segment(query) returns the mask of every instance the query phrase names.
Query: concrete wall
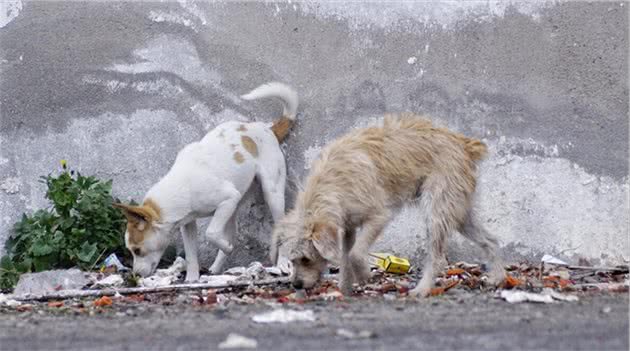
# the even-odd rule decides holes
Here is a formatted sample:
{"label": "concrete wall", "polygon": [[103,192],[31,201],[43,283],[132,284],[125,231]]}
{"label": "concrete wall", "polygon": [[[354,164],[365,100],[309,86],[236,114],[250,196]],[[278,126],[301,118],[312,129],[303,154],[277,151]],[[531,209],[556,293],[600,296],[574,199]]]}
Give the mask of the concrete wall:
{"label": "concrete wall", "polygon": [[[431,114],[437,123],[485,140],[493,153],[482,165],[478,206],[488,229],[500,236],[504,255],[510,259],[538,258],[545,252],[574,260],[581,256],[596,262],[618,263],[630,258],[628,238],[628,2],[427,2],[387,4],[369,3],[210,3],[186,0],[159,3],[139,2],[28,2],[5,0],[0,6],[0,113],[0,240],[4,240],[20,214],[46,205],[38,176],[57,170],[61,158],[82,172],[114,179],[115,193],[123,198],[141,199],[145,191],[167,171],[180,147],[198,139],[219,122],[232,119],[272,121],[281,111],[277,102],[241,102],[237,96],[266,81],[279,80],[293,85],[301,95],[300,119],[283,148],[288,161],[288,202],[291,206],[297,182],[307,174],[309,166],[323,145],[350,129],[376,122],[385,111],[412,111]],[[230,261],[234,264],[265,258],[272,221],[257,184],[239,211],[239,248]],[[407,209],[393,222],[379,246],[419,260],[424,255],[422,229],[416,209]],[[453,238],[450,259],[479,259],[477,250],[463,240]],[[205,247],[206,259],[213,256],[216,249]]]}

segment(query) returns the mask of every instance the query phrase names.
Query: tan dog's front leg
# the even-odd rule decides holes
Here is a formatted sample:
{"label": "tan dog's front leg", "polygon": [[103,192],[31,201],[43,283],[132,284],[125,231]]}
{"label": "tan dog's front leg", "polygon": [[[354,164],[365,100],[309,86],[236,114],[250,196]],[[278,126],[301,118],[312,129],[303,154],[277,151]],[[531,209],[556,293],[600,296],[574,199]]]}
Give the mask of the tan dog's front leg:
{"label": "tan dog's front leg", "polygon": [[342,254],[340,272],[339,285],[341,292],[345,295],[350,295],[352,292],[352,286],[355,276],[354,268],[355,268],[351,257],[350,252],[355,243],[356,233],[355,229],[350,229],[345,231],[342,235]]}
{"label": "tan dog's front leg", "polygon": [[363,223],[361,232],[357,239],[355,244],[350,253],[350,261],[354,275],[355,282],[362,284],[367,283],[370,277],[370,268],[366,259],[369,249],[378,238],[387,224],[389,220],[391,212],[384,208],[379,211],[380,215],[373,216],[367,221]]}

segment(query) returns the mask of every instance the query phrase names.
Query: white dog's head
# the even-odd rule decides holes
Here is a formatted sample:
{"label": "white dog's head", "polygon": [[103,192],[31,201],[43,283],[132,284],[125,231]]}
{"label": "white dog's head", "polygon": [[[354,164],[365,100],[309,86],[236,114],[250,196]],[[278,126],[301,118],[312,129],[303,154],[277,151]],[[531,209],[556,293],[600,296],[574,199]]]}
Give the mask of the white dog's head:
{"label": "white dog's head", "polygon": [[270,254],[272,262],[277,263],[278,253],[282,252],[287,255],[293,266],[292,285],[298,289],[308,289],[313,287],[319,280],[326,267],[328,262],[338,264],[340,256],[339,241],[339,234],[336,226],[323,222],[316,222],[306,221],[293,209],[280,221],[274,227]]}
{"label": "white dog's head", "polygon": [[163,254],[170,242],[170,234],[171,226],[164,225],[160,221],[160,209],[154,202],[149,199],[141,206],[133,206],[121,204],[114,204],[115,207],[122,209],[127,219],[127,228],[125,234],[125,242],[127,249],[133,254],[133,271],[138,274],[144,277],[151,275],[155,270]]}

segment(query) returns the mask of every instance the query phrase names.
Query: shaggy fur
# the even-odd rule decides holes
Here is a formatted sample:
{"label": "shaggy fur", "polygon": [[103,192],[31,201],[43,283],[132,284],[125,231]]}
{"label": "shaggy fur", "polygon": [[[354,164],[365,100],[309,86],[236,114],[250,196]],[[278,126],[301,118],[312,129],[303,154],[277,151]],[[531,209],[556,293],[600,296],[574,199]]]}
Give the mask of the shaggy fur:
{"label": "shaggy fur", "polygon": [[[235,213],[242,198],[256,177],[261,183],[265,199],[270,209],[274,221],[280,220],[284,213],[284,194],[286,175],[285,161],[279,144],[286,136],[296,116],[298,101],[297,94],[289,87],[280,83],[268,83],[257,88],[241,98],[248,100],[270,97],[280,98],[285,106],[282,116],[271,125],[259,122],[243,123],[232,121],[220,124],[200,141],[189,144],[180,151],[172,167],[166,175],[148,191],[141,206],[115,205],[123,210],[128,220],[125,238],[127,247],[134,254],[133,270],[143,276],[150,275],[155,269],[164,251],[177,231],[181,229],[187,263],[186,281],[196,281],[199,276],[197,253],[197,218],[213,216],[205,233],[208,240],[220,249],[210,269],[212,273],[220,272],[228,254],[232,251],[237,229]],[[285,260],[279,264],[283,270],[289,269],[289,262]]]}
{"label": "shaggy fur", "polygon": [[319,159],[315,161],[303,191],[299,193],[295,207],[286,217],[275,225],[272,241],[272,261],[276,258],[279,250],[283,251],[293,263],[294,271],[293,283],[296,288],[310,288],[318,281],[327,261],[341,265],[341,287],[344,293],[350,293],[353,282],[362,283],[369,277],[369,269],[366,261],[367,251],[399,209],[406,204],[419,200],[421,211],[418,215],[425,221],[430,239],[430,249],[421,280],[411,294],[425,296],[430,292],[435,274],[445,260],[446,239],[451,232],[458,231],[482,247],[493,261],[491,279],[494,284],[502,281],[505,274],[497,253],[497,242],[475,219],[472,209],[472,202],[476,184],[476,162],[482,159],[488,151],[482,142],[442,128],[433,127],[430,121],[411,114],[396,116],[386,116],[383,126],[355,130],[333,142],[323,149]]}

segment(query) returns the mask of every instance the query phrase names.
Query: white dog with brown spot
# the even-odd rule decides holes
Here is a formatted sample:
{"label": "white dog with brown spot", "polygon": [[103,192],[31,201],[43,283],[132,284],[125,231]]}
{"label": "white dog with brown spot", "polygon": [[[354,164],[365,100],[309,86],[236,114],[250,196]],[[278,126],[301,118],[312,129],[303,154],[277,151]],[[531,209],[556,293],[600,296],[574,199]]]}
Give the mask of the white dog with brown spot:
{"label": "white dog with brown spot", "polygon": [[285,206],[284,195],[286,175],[285,160],[279,145],[286,136],[296,117],[298,102],[297,93],[282,83],[267,83],[242,96],[246,100],[273,97],[281,98],[284,106],[283,115],[271,125],[259,122],[245,123],[233,121],[222,123],[204,137],[201,141],[189,144],[180,151],[170,171],[148,191],[141,206],[115,205],[123,210],[128,220],[125,236],[126,247],[133,253],[133,271],[143,276],[152,274],[176,231],[181,229],[187,263],[186,281],[196,281],[199,277],[199,267],[197,255],[197,218],[213,216],[205,233],[209,241],[218,247],[219,251],[210,269],[213,274],[220,272],[228,254],[232,252],[237,228],[235,214],[241,199],[256,177],[261,183],[265,200],[269,207],[274,221],[278,221],[284,214]]}

